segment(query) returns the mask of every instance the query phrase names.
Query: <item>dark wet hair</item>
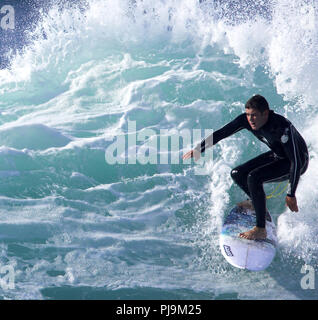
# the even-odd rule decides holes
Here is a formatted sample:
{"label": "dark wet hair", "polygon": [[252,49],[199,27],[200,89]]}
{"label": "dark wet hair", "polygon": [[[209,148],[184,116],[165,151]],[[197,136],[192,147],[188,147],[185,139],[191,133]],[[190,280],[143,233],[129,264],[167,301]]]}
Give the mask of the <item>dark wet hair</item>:
{"label": "dark wet hair", "polygon": [[265,110],[269,110],[269,105],[266,99],[262,96],[257,94],[257,95],[252,96],[246,103],[245,106],[246,109],[255,109],[261,112],[262,114]]}

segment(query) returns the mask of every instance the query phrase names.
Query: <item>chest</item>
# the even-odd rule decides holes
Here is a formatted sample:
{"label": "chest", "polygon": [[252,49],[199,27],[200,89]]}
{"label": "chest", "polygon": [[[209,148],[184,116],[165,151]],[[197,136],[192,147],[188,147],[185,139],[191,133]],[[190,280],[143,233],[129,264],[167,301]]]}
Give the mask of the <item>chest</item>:
{"label": "chest", "polygon": [[280,141],[282,133],[281,134],[280,130],[261,130],[252,133],[258,138],[258,139],[270,147],[272,147],[277,146],[281,144],[281,141]]}

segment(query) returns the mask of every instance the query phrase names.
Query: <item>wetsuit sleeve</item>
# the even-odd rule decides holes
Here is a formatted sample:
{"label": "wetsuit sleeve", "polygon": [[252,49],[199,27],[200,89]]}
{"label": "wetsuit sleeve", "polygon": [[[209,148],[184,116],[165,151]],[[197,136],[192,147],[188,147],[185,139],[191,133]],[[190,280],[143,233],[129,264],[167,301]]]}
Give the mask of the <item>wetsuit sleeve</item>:
{"label": "wetsuit sleeve", "polygon": [[230,122],[201,141],[195,148],[195,150],[199,151],[201,153],[205,151],[205,149],[209,148],[217,143],[221,140],[245,128],[246,126],[245,122],[246,118],[246,114],[242,114]]}
{"label": "wetsuit sleeve", "polygon": [[291,162],[289,183],[290,181],[290,187],[287,195],[293,197],[294,197],[301,173],[301,161],[299,153],[299,148],[296,142],[296,135],[295,128],[291,125],[286,128],[284,133],[281,138],[281,141],[286,155]]}

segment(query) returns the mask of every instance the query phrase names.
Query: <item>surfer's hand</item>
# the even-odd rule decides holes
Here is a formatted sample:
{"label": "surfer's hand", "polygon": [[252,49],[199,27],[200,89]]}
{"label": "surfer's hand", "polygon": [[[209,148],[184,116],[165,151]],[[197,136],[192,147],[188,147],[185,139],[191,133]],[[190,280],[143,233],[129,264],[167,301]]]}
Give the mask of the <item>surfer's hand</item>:
{"label": "surfer's hand", "polygon": [[190,158],[194,157],[195,162],[196,161],[199,160],[201,155],[200,152],[194,149],[190,151],[183,155],[183,160],[186,160]]}
{"label": "surfer's hand", "polygon": [[296,197],[294,197],[286,196],[286,205],[290,210],[294,212],[298,212],[298,208],[297,201]]}

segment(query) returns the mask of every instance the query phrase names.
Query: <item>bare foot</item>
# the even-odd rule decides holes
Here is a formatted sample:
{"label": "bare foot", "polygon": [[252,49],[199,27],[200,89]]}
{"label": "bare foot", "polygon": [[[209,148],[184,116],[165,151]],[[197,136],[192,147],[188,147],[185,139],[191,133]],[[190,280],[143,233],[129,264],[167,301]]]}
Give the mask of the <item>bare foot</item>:
{"label": "bare foot", "polygon": [[244,209],[248,209],[254,211],[255,211],[254,207],[251,200],[247,200],[237,203],[237,206]]}
{"label": "bare foot", "polygon": [[254,228],[250,230],[239,234],[240,237],[243,238],[250,240],[262,240],[266,239],[267,233],[265,228],[254,227]]}

